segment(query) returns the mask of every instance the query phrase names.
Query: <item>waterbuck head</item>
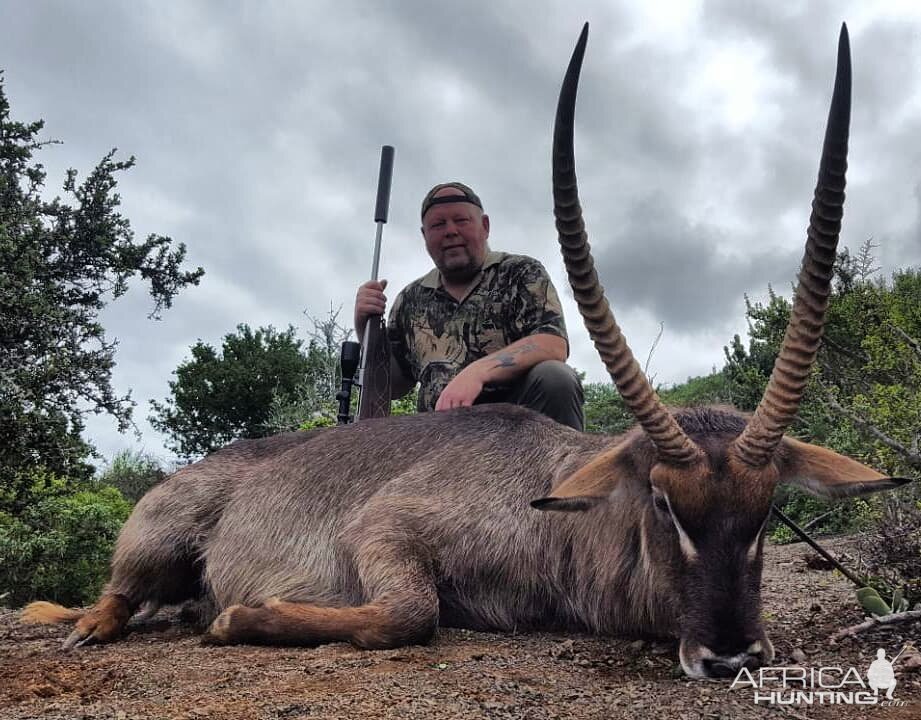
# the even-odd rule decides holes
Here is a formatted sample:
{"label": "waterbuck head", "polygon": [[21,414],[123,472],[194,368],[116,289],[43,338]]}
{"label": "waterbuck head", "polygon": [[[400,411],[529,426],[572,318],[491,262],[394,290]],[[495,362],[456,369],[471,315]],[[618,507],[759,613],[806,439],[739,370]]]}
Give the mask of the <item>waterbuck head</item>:
{"label": "waterbuck head", "polygon": [[694,677],[734,676],[741,667],[753,668],[771,661],[774,652],[760,622],[761,555],[765,528],[774,492],[779,483],[794,483],[819,496],[837,498],[895,487],[907,481],[888,478],[845,456],[783,436],[801,400],[821,339],[843,209],[850,108],[850,56],[846,26],[841,29],[836,77],[805,250],[790,321],[765,394],[751,419],[733,411],[707,408],[673,414],[664,407],[634,357],[612,314],[597,277],[584,228],[575,175],[573,131],[577,84],[587,38],[587,23],[578,41],[561,89],[554,132],[553,179],[556,223],[563,256],[575,298],[595,346],[639,427],[557,486],[549,496],[532,503],[540,509],[587,512],[601,503],[616,502],[627,483],[644,496],[643,510],[637,520],[643,564],[653,564],[670,585],[659,590],[674,598],[681,664],[687,674]]}

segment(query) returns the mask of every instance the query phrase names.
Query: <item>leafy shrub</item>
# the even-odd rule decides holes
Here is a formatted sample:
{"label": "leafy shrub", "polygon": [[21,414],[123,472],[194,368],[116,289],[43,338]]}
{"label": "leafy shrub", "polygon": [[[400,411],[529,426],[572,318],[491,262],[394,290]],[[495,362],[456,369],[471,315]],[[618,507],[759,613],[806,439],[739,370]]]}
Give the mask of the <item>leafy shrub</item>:
{"label": "leafy shrub", "polygon": [[404,396],[396,400],[392,400],[391,405],[391,414],[396,416],[407,415],[412,415],[417,413],[418,390],[418,385]]}
{"label": "leafy shrub", "polygon": [[337,423],[336,418],[320,413],[318,413],[311,417],[299,423],[296,429],[306,431],[324,427],[334,427]]}
{"label": "leafy shrub", "polygon": [[90,483],[75,487],[65,479],[55,478],[37,470],[28,505],[17,514],[0,509],[0,602],[5,605],[17,606],[34,599],[46,599],[69,605],[82,605],[94,600],[108,575],[108,561],[120,528],[130,513],[131,506],[114,487]]}
{"label": "leafy shrub", "polygon": [[629,429],[636,421],[632,414],[627,408],[625,403],[612,383],[586,383],[583,385],[584,399],[585,431],[594,433],[617,434]]}
{"label": "leafy shrub", "polygon": [[114,487],[120,491],[125,498],[133,503],[138,501],[146,492],[165,478],[167,474],[155,457],[143,453],[126,450],[115,455],[108,467],[99,478],[99,482]]}
{"label": "leafy shrub", "polygon": [[[278,398],[273,402],[269,423],[273,432],[281,432],[295,430],[311,430],[316,428],[337,426],[339,405],[331,401],[319,401],[310,395],[308,389],[301,387],[300,395],[293,400]],[[391,416],[416,414],[417,389],[413,389],[407,395],[391,402]],[[353,420],[357,417],[359,393],[357,388],[353,388],[350,407],[350,414]]]}
{"label": "leafy shrub", "polygon": [[921,502],[904,491],[886,498],[879,522],[858,538],[860,570],[880,592],[885,598],[897,591],[902,592],[912,606],[921,600]]}
{"label": "leafy shrub", "polygon": [[[812,535],[849,534],[868,529],[878,522],[882,513],[882,501],[880,496],[876,495],[833,501],[822,500],[793,487],[785,486],[780,488],[775,499],[775,504],[792,520]],[[788,527],[772,516],[770,520],[770,539],[782,545],[799,539]]]}

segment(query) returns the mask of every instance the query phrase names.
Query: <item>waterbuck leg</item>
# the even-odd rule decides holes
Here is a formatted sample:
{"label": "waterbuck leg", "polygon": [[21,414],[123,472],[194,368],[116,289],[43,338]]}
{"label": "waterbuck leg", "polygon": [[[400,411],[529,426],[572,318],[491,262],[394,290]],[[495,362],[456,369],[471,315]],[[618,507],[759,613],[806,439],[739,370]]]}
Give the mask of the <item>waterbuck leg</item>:
{"label": "waterbuck leg", "polygon": [[104,594],[90,610],[73,610],[54,603],[40,601],[29,604],[24,610],[21,617],[23,622],[31,624],[52,624],[73,621],[77,621],[75,629],[64,642],[63,649],[68,650],[81,645],[96,642],[108,642],[118,637],[122,632],[134,610],[130,601],[123,595],[108,592]]}
{"label": "waterbuck leg", "polygon": [[272,599],[256,609],[235,604],[223,612],[210,627],[204,641],[218,644],[250,643],[257,644],[310,646],[339,641],[349,642],[363,649],[382,649],[424,643],[430,640],[437,624],[437,599],[430,601],[410,593],[380,597],[369,603],[356,607],[334,608]]}
{"label": "waterbuck leg", "polygon": [[68,650],[81,645],[97,642],[108,642],[115,639],[121,635],[135,609],[125,596],[117,594],[103,594],[95,604],[77,622],[75,628],[65,641],[62,648]]}
{"label": "waterbuck leg", "polygon": [[273,598],[260,607],[253,608],[237,605],[227,608],[212,624],[205,640],[219,644],[246,643],[312,646],[329,642],[344,641],[366,649],[381,649],[428,642],[434,634],[438,620],[438,600],[431,559],[424,540],[398,519],[396,512],[383,523],[379,521],[369,527],[359,519],[352,525],[362,527],[362,535],[352,534],[355,543],[349,542],[347,530],[345,542],[350,549],[366,603],[351,607],[328,607]]}
{"label": "waterbuck leg", "polygon": [[112,575],[97,603],[82,615],[63,647],[67,649],[91,643],[112,641],[122,634],[130,618],[144,603],[155,609],[161,605],[176,604],[202,595],[202,567],[191,550],[199,532],[194,518],[176,518],[166,494],[155,489],[140,501],[120,532],[111,563]]}
{"label": "waterbuck leg", "polygon": [[202,595],[200,571],[191,557],[184,556],[170,557],[150,552],[151,545],[123,543],[120,539],[112,564],[112,577],[94,606],[85,612],[64,644],[64,650],[86,644],[107,642],[117,639],[123,632],[129,620],[143,603],[147,603],[152,611],[146,616],[151,617],[161,605],[179,603]]}

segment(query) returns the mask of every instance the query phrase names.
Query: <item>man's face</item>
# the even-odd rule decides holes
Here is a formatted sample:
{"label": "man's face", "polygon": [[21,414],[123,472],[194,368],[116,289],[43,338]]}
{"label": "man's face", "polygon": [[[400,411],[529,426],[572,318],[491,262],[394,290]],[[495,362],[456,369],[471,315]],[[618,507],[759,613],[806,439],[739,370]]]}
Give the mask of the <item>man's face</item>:
{"label": "man's face", "polygon": [[[446,281],[450,283],[462,283],[471,280],[481,269],[485,261],[489,231],[489,218],[477,206],[465,201],[454,203],[439,204],[430,208],[423,217],[422,230],[428,253]],[[436,197],[458,195],[457,190],[450,188],[437,192]]]}

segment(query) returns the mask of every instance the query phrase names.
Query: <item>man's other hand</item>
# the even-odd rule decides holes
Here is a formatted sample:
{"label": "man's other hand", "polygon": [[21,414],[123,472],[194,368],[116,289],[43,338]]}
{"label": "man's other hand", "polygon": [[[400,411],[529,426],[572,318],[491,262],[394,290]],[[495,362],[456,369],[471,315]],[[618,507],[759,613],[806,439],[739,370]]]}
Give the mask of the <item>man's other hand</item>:
{"label": "man's other hand", "polygon": [[451,409],[451,408],[472,406],[482,391],[484,383],[481,377],[481,372],[475,362],[465,368],[449,382],[440,395],[435,407],[436,411]]}

